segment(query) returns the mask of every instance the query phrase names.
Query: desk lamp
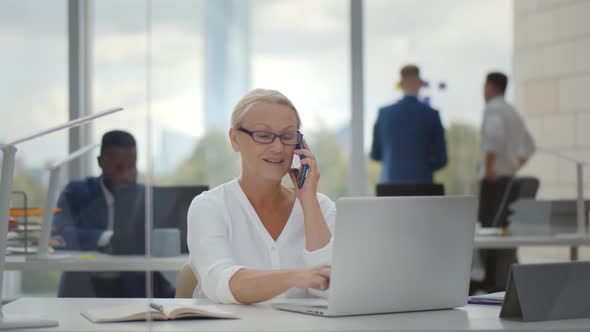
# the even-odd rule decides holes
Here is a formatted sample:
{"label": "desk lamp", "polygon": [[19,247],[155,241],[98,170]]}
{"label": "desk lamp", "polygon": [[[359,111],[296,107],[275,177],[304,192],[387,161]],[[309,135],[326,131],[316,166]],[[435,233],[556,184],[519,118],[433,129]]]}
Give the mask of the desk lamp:
{"label": "desk lamp", "polygon": [[[8,226],[10,202],[10,196],[12,190],[16,150],[16,145],[58,131],[79,126],[92,121],[97,118],[105,116],[123,110],[123,108],[114,108],[108,110],[71,121],[30,135],[13,141],[0,147],[3,154],[1,175],[0,182],[0,300],[2,297],[3,275],[6,255]],[[0,301],[0,329],[32,328],[43,327],[54,327],[58,325],[58,321],[44,320],[34,317],[29,317],[10,315],[4,315],[2,312],[2,305]]]}

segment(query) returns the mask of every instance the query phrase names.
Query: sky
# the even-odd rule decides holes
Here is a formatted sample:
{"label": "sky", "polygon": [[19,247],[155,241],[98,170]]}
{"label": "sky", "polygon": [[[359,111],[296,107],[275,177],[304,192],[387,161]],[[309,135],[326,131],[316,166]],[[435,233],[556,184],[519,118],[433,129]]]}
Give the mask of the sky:
{"label": "sky", "polygon": [[[482,87],[485,72],[494,69],[511,73],[512,43],[512,4],[510,0],[365,0],[364,64],[365,72],[365,146],[370,146],[370,132],[378,108],[399,99],[400,91],[394,88],[400,66],[413,62],[421,67],[424,79],[434,82],[443,81],[448,85],[447,91],[426,91],[446,125],[458,121],[479,125],[483,106]],[[94,2],[93,78],[93,113],[114,106],[125,106],[126,112],[98,121],[92,126],[95,140],[105,131],[112,128],[128,129],[136,136],[141,147],[147,144],[146,106],[148,102],[146,78],[151,77],[150,109],[152,113],[153,153],[159,154],[160,133],[170,130],[195,139],[204,134],[204,37],[203,14],[206,10],[206,1],[172,0],[156,0],[152,1],[150,65],[147,65],[147,25],[145,0],[103,0]],[[250,50],[252,79],[251,86],[278,89],[287,95],[301,112],[304,129],[340,129],[350,122],[350,58],[348,1],[339,0],[250,0]],[[0,129],[0,141],[5,141],[67,120],[67,24],[66,1],[2,0],[0,4],[0,73],[0,97],[2,101]],[[67,155],[67,133],[57,133],[42,141],[23,144],[18,155],[34,168]],[[140,150],[140,166],[146,161]]]}

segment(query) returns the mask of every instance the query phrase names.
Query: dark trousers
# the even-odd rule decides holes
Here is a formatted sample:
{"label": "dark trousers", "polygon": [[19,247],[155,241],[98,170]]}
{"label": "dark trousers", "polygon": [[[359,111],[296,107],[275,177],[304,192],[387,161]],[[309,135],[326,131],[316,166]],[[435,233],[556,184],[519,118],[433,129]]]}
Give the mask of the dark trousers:
{"label": "dark trousers", "polygon": [[[508,226],[508,218],[512,212],[508,207],[517,199],[518,193],[518,188],[515,182],[509,177],[504,177],[494,181],[484,179],[481,181],[479,203],[478,218],[483,227],[504,227]],[[486,292],[491,292],[504,291],[506,287],[506,283],[510,265],[517,262],[516,249],[481,249],[480,256],[485,269],[485,275],[483,281],[479,282],[472,281],[470,285],[470,293],[472,294],[479,290]]]}

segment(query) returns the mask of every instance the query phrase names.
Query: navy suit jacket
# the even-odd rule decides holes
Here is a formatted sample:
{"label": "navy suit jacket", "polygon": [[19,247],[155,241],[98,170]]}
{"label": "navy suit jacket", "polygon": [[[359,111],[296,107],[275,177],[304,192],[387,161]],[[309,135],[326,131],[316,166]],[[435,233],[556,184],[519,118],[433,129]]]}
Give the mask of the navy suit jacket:
{"label": "navy suit jacket", "polygon": [[445,166],[447,162],[447,153],[444,132],[438,111],[421,102],[414,96],[406,96],[398,102],[380,109],[374,128],[371,158],[382,163],[380,183],[433,183],[433,172]]}
{"label": "navy suit jacket", "polygon": [[[54,234],[62,236],[67,244],[64,249],[73,250],[98,250],[98,240],[102,233],[107,229],[108,217],[107,203],[100,183],[101,177],[91,177],[83,180],[70,182],[61,194],[57,204],[61,211],[55,214],[53,220]],[[145,274],[141,272],[121,272],[117,282],[108,286],[101,284],[95,284],[98,278],[87,272],[66,272],[62,274],[58,297],[145,297]],[[154,294],[158,297],[173,297],[174,290],[167,280],[157,271],[154,275]],[[118,241],[141,241],[141,239],[122,238]],[[139,229],[143,231],[143,226],[139,224]]]}
{"label": "navy suit jacket", "polygon": [[62,236],[67,244],[64,249],[73,250],[98,250],[97,243],[102,233],[107,229],[108,213],[106,200],[100,184],[101,177],[91,177],[83,180],[75,181],[69,183],[59,197],[57,206],[62,211],[55,213],[53,221],[54,229],[54,234]]}

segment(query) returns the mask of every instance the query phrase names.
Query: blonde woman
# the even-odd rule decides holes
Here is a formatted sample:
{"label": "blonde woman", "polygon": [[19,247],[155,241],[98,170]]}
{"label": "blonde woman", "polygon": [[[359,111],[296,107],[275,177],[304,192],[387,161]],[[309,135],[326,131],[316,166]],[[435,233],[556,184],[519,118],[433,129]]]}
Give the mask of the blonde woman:
{"label": "blonde woman", "polygon": [[[325,290],[329,287],[332,236],[335,220],[335,204],[326,196],[317,192],[320,174],[316,159],[299,132],[301,122],[296,108],[286,96],[275,90],[255,89],[244,96],[237,104],[232,114],[229,136],[233,150],[241,155],[241,174],[238,179],[228,182],[198,196],[194,199],[188,213],[188,242],[191,264],[199,279],[195,297],[205,297],[220,303],[257,303],[277,297],[304,297],[309,294],[308,289]],[[301,163],[310,167],[301,190],[297,185],[298,170],[290,168],[294,155],[305,156]],[[288,172],[294,187],[286,187],[281,184],[281,180]],[[295,149],[298,142],[303,142],[304,149]]]}

